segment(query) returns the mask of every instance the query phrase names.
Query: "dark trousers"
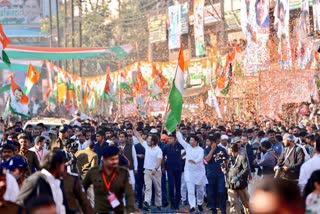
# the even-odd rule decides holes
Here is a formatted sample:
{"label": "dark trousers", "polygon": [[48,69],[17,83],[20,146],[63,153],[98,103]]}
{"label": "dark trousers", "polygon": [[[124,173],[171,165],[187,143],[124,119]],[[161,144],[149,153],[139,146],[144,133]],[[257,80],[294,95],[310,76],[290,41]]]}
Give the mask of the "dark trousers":
{"label": "dark trousers", "polygon": [[208,181],[207,188],[207,193],[208,205],[207,205],[210,209],[211,207],[213,211],[216,211],[216,208],[220,208],[220,209],[222,213],[226,213],[226,203],[227,197],[226,193],[225,180],[224,175],[219,175],[215,176],[209,176],[207,177]]}
{"label": "dark trousers", "polygon": [[138,171],[138,172],[135,176],[135,185],[136,199],[139,205],[139,208],[142,208],[142,205],[144,200],[143,195],[144,179],[144,175],[143,171]]}
{"label": "dark trousers", "polygon": [[166,177],[166,173],[164,172],[162,172],[161,183],[162,199],[162,204],[167,203],[167,192]]}
{"label": "dark trousers", "polygon": [[173,206],[177,208],[178,208],[180,202],[181,196],[181,177],[182,173],[181,169],[168,169],[167,172],[168,176],[169,190],[169,194],[172,207]]}

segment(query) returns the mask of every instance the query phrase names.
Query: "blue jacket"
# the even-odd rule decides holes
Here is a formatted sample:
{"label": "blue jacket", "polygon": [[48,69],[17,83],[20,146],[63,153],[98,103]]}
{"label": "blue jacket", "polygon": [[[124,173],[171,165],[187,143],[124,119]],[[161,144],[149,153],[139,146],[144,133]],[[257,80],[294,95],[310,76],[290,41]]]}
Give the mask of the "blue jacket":
{"label": "blue jacket", "polygon": [[183,166],[182,155],[181,157],[181,152],[184,148],[178,143],[173,144],[175,145],[169,144],[165,145],[163,149],[163,156],[166,158],[165,163],[165,169],[168,170],[174,170],[178,169],[181,170]]}
{"label": "blue jacket", "polygon": [[[206,171],[207,177],[211,177],[220,175],[223,176],[223,173],[221,169],[221,165],[223,162],[223,160],[221,159],[216,161],[214,156],[212,159],[205,165],[206,169]],[[229,159],[229,155],[228,155],[226,150],[223,148],[219,146],[218,145],[214,153],[213,152],[213,156],[217,155],[218,153],[222,152],[224,157],[227,159]],[[211,148],[209,147],[207,147],[204,151],[204,155],[207,156],[210,152]]]}

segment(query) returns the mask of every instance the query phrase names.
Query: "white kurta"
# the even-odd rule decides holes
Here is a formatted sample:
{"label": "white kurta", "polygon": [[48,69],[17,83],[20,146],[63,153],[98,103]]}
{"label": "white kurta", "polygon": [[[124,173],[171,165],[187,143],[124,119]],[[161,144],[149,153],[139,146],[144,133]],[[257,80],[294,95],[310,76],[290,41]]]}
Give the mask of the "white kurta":
{"label": "white kurta", "polygon": [[[186,151],[186,161],[184,171],[185,180],[186,182],[190,182],[196,185],[204,185],[208,183],[206,176],[205,169],[204,160],[203,162],[204,154],[204,150],[200,147],[199,146],[195,147],[190,146],[183,138],[181,132],[177,132],[177,139],[179,143],[183,146]],[[189,160],[192,160],[196,162],[195,164],[189,162]]]}

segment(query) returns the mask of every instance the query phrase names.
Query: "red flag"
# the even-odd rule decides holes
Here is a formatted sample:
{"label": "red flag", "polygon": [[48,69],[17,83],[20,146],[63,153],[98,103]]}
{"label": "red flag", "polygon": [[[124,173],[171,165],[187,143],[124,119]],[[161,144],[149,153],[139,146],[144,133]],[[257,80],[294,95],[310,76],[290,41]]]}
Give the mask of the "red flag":
{"label": "red flag", "polygon": [[1,23],[0,26],[0,41],[2,44],[4,50],[10,42],[10,40],[8,38],[5,34],[3,30],[3,27]]}

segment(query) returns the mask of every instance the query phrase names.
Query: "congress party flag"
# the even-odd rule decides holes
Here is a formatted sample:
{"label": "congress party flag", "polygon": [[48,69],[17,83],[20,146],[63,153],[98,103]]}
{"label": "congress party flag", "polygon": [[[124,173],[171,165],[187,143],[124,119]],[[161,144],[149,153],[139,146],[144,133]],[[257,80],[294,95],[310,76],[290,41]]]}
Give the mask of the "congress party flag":
{"label": "congress party flag", "polygon": [[173,82],[173,83],[169,96],[169,103],[170,111],[168,114],[168,116],[165,124],[168,131],[173,132],[176,128],[177,124],[180,123],[181,119],[183,101],[184,83],[184,63],[183,50],[181,46],[180,48],[178,62],[175,75]]}
{"label": "congress party flag", "polygon": [[26,94],[28,96],[34,84],[38,82],[40,78],[40,72],[37,70],[35,68],[32,64],[29,64],[28,71],[27,70],[26,78],[23,90],[24,94]]}
{"label": "congress party flag", "polygon": [[6,35],[3,30],[3,27],[1,23],[0,25],[0,40],[1,46],[0,44],[1,55],[0,57],[2,61],[6,64],[11,64],[10,60],[7,54],[4,50],[8,45],[9,43],[10,45],[10,41]]}
{"label": "congress party flag", "polygon": [[12,77],[10,81],[11,82],[10,99],[10,111],[15,114],[24,117],[29,117],[29,107],[28,109],[29,98],[24,94],[19,85],[17,85]]}

